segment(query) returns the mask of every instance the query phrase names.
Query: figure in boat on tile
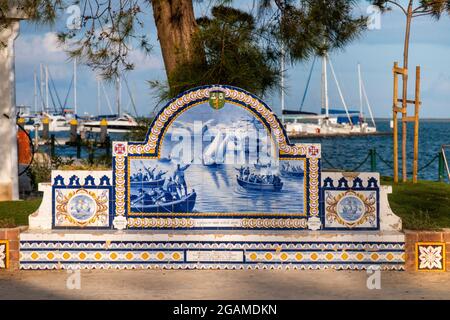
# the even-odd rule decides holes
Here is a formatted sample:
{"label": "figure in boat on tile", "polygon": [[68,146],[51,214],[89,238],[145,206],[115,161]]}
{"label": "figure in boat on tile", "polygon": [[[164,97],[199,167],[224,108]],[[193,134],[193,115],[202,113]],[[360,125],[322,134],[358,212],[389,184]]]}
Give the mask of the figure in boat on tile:
{"label": "figure in boat on tile", "polygon": [[304,176],[304,168],[300,165],[293,165],[289,162],[285,163],[282,163],[281,168],[281,172],[282,176],[288,177],[299,178],[303,178]]}
{"label": "figure in boat on tile", "polygon": [[[188,194],[186,179],[184,173],[190,165],[183,166],[178,164],[172,177],[165,179],[163,185],[157,185],[147,189],[145,186],[141,187],[137,190],[137,194],[133,194],[130,198],[132,211],[144,212],[173,213],[177,213],[192,212],[195,205],[196,197],[197,196],[195,190]],[[160,171],[163,175],[168,173]]]}
{"label": "figure in boat on tile", "polygon": [[239,171],[239,175],[236,176],[238,184],[245,189],[251,190],[262,191],[282,191],[283,183],[278,175],[274,174],[265,174],[255,173],[251,172],[250,168],[242,166],[240,169],[236,169]]}
{"label": "figure in boat on tile", "polygon": [[155,174],[157,167],[151,169],[147,168],[141,161],[143,167],[146,172],[144,173],[140,167],[137,173],[131,175],[130,180],[130,185],[132,186],[151,187],[155,187],[164,185],[165,180],[164,176],[167,172],[160,170]]}
{"label": "figure in boat on tile", "polygon": [[174,173],[174,180],[180,185],[184,188],[184,194],[187,195],[187,186],[185,178],[185,172],[190,166],[190,164],[183,166],[182,166],[179,164],[177,164],[177,167]]}

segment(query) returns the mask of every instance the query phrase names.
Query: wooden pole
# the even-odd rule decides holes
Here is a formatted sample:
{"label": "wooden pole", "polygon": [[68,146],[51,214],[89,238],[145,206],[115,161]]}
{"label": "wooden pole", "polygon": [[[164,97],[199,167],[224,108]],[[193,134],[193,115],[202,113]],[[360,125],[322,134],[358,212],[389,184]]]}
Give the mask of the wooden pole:
{"label": "wooden pole", "polygon": [[395,71],[398,67],[398,62],[394,62],[394,81],[393,104],[393,157],[394,183],[398,183],[398,132],[398,128],[397,109],[396,111],[398,100],[398,73]]}
{"label": "wooden pole", "polygon": [[[407,182],[407,128],[408,124],[406,121],[402,121],[402,178],[403,182]],[[403,79],[402,102],[402,120],[407,118],[407,87],[408,77],[407,73],[402,75]]]}
{"label": "wooden pole", "polygon": [[418,160],[419,138],[419,123],[420,101],[420,84],[421,86],[420,79],[421,75],[420,66],[416,66],[416,74],[415,97],[415,111],[414,134],[414,149],[413,172],[413,183],[417,183],[418,175]]}
{"label": "wooden pole", "polygon": [[38,150],[39,146],[39,124],[34,124],[34,130],[35,128],[34,134],[35,146],[35,150]]}
{"label": "wooden pole", "polygon": [[75,144],[77,141],[78,134],[77,132],[78,122],[76,118],[73,118],[70,122],[70,142],[71,144]]}

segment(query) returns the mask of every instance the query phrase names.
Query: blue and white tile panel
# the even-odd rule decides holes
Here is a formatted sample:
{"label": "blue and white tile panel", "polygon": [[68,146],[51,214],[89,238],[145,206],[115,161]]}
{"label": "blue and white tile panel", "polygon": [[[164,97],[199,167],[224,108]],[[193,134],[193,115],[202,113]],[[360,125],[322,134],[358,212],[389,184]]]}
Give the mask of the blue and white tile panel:
{"label": "blue and white tile panel", "polygon": [[380,178],[378,173],[346,173],[324,172],[322,175],[322,185],[320,204],[321,202],[322,222],[325,230],[380,230]]}

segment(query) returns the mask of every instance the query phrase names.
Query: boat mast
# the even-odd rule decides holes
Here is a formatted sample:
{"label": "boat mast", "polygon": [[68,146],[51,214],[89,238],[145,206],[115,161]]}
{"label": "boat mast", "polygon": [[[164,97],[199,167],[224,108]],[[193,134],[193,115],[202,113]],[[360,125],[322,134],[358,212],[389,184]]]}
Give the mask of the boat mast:
{"label": "boat mast", "polygon": [[122,116],[121,115],[121,81],[120,76],[119,74],[116,78],[116,96],[117,102],[116,100],[117,105],[117,109],[118,117]]}
{"label": "boat mast", "polygon": [[362,92],[366,102],[369,112],[371,119],[372,122],[374,127],[376,128],[376,121],[375,123],[374,116],[372,110],[367,94],[364,83],[361,77],[361,82]]}
{"label": "boat mast", "polygon": [[285,85],[285,51],[284,44],[282,44],[281,51],[281,103],[282,119],[282,123],[284,123],[284,119],[285,103],[285,93],[284,89]]}
{"label": "boat mast", "polygon": [[48,112],[49,110],[49,78],[48,65],[46,65],[45,68],[45,92],[46,96],[45,105],[45,112]]}
{"label": "boat mast", "polygon": [[101,89],[100,85],[101,87],[100,79],[97,79],[97,116],[101,115],[100,114],[101,106]]}
{"label": "boat mast", "polygon": [[321,111],[322,115],[324,110],[326,118],[329,118],[329,103],[328,90],[327,69],[327,56],[326,52],[325,52],[322,58],[322,113]]}
{"label": "boat mast", "polygon": [[75,116],[77,115],[77,111],[78,107],[77,104],[77,58],[75,58],[74,61],[74,69],[73,73],[74,87],[74,112]]}
{"label": "boat mast", "polygon": [[362,83],[361,70],[361,66],[358,62],[358,71],[359,89],[360,107],[360,118],[363,119],[363,94]]}
{"label": "boat mast", "polygon": [[315,55],[314,57],[309,74],[307,82],[304,93],[302,99],[301,105],[300,107],[300,111],[302,111],[304,106],[305,101],[306,99],[310,84],[313,72],[317,57]]}
{"label": "boat mast", "polygon": [[40,88],[41,106],[41,111],[44,112],[45,112],[45,108],[44,93],[44,76],[43,65],[41,62],[40,67]]}
{"label": "boat mast", "polygon": [[330,69],[331,71],[337,87],[340,98],[345,110],[346,114],[348,118],[350,126],[351,125],[353,125],[349,112],[349,110],[345,101],[340,85],[338,80],[332,63],[327,54],[327,58],[330,65]]}
{"label": "boat mast", "polygon": [[35,68],[34,71],[34,113],[37,113],[38,98],[37,89],[37,72]]}

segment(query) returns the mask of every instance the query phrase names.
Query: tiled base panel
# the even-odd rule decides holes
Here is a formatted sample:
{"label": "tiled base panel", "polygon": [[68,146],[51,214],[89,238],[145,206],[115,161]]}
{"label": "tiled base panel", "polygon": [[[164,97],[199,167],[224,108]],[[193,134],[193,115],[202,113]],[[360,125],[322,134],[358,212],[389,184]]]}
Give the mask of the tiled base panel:
{"label": "tiled base panel", "polygon": [[384,270],[404,270],[405,256],[405,239],[403,234],[394,232],[370,232],[360,233],[329,232],[263,233],[191,233],[155,233],[126,231],[121,233],[52,231],[53,232],[38,232],[28,231],[21,234],[20,245],[20,268],[26,270],[59,269],[223,269],[340,269],[363,270],[375,265]]}

